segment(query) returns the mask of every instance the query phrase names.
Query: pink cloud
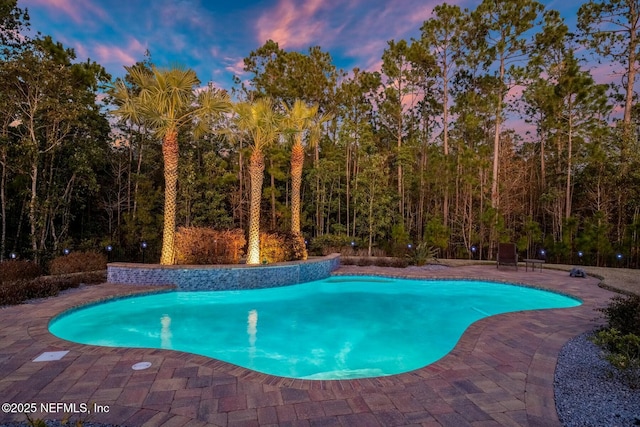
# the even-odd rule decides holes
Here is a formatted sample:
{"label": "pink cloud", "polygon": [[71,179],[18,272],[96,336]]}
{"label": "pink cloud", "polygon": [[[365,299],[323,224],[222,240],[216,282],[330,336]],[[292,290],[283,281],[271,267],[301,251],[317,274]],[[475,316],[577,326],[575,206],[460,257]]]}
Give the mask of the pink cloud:
{"label": "pink cloud", "polygon": [[368,40],[363,38],[362,40],[355,39],[351,48],[346,51],[346,55],[364,58],[366,58],[363,66],[366,71],[380,71],[382,64],[382,54],[387,45],[387,41],[380,39]]}
{"label": "pink cloud", "polygon": [[611,64],[607,63],[598,64],[597,62],[593,64],[587,64],[592,65],[589,70],[593,78],[597,83],[604,84],[608,84],[612,83],[616,84],[620,84],[623,72],[620,67],[614,68]]}
{"label": "pink cloud", "polygon": [[105,19],[107,18],[107,14],[105,10],[99,7],[93,2],[82,0],[27,0],[25,2],[27,7],[32,7],[34,6],[47,8],[55,12],[61,13],[68,16],[77,23],[85,22],[87,16],[94,18]]}
{"label": "pink cloud", "polygon": [[328,2],[321,0],[310,0],[298,5],[295,0],[279,0],[278,6],[260,16],[256,24],[258,42],[262,44],[269,39],[276,41],[283,48],[302,48],[318,43],[317,39],[324,34],[327,27],[327,22],[320,19],[316,16],[320,11],[322,7],[326,7]]}
{"label": "pink cloud", "polygon": [[214,21],[203,6],[200,1],[188,0],[174,1],[176,0],[155,0],[152,10],[159,17],[162,28],[196,28],[202,31],[210,30]]}
{"label": "pink cloud", "polygon": [[[359,62],[367,64],[363,67],[370,71],[379,71],[381,66],[381,57],[383,52],[387,47],[387,41],[404,39],[408,41],[413,37],[418,38],[420,34],[419,30],[423,22],[432,17],[433,9],[437,5],[442,4],[442,0],[406,0],[402,8],[395,2],[384,2],[375,10],[371,4],[365,2],[362,6],[367,8],[368,13],[362,14],[347,26],[348,34],[341,37],[350,39],[349,48],[346,52],[349,56],[359,58]],[[454,0],[447,3],[463,6],[469,0]],[[376,30],[376,37],[372,37],[372,29]]]}
{"label": "pink cloud", "polygon": [[526,88],[526,86],[522,85],[515,85],[511,87],[510,86],[508,93],[507,92],[507,97],[514,98],[518,98],[517,99],[521,98]]}
{"label": "pink cloud", "polygon": [[241,58],[231,58],[227,57],[223,59],[225,64],[226,64],[225,69],[235,75],[240,75],[244,74],[244,60]]}
{"label": "pink cloud", "polygon": [[103,44],[97,44],[88,48],[82,48],[91,52],[95,55],[98,62],[111,63],[115,63],[123,65],[133,65],[136,61],[141,59],[146,49],[146,47],[136,39],[131,39],[128,45],[124,48],[116,46]]}

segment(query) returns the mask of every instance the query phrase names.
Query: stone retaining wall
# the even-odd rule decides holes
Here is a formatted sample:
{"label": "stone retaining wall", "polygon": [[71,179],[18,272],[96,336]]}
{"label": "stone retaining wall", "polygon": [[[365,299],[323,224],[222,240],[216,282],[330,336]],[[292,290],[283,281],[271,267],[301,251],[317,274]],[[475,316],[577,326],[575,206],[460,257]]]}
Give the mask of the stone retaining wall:
{"label": "stone retaining wall", "polygon": [[322,279],[330,276],[331,272],[340,266],[340,254],[333,254],[325,257],[312,258],[305,261],[301,261],[263,265],[179,265],[165,266],[154,264],[122,263],[110,263],[107,267],[107,281],[111,283],[137,285],[174,285],[181,290],[236,290],[265,288],[290,285]]}

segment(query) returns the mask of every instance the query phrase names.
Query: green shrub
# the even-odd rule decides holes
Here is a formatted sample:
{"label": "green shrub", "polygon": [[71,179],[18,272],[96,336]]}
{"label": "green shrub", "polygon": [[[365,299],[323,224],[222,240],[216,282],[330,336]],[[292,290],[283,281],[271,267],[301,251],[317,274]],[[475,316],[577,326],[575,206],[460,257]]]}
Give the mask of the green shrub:
{"label": "green shrub", "polygon": [[356,247],[355,249],[349,247],[347,248],[342,248],[341,253],[347,256],[352,255],[352,256],[369,257],[386,257],[386,253],[383,249],[376,247],[372,247],[370,256],[368,248],[360,248]]}
{"label": "green shrub", "polygon": [[365,256],[359,256],[354,258],[356,259],[355,263],[356,265],[361,266],[370,266],[375,265],[375,261],[374,258]]}
{"label": "green shrub", "polygon": [[106,270],[107,258],[105,254],[94,252],[72,252],[67,255],[56,257],[49,264],[49,270],[50,274],[55,275],[102,270]]}
{"label": "green shrub", "polygon": [[11,282],[6,282],[0,285],[0,305],[13,305],[20,304],[28,300],[38,298],[43,298],[56,295],[59,293],[59,289],[56,284],[37,278],[38,279],[26,280],[22,280]]}
{"label": "green shrub", "polygon": [[351,243],[353,239],[345,234],[325,234],[312,239],[310,246],[310,252],[317,255],[327,255],[331,253],[343,253],[344,250],[352,250]]}
{"label": "green shrub", "polygon": [[260,258],[262,262],[271,263],[299,260],[303,260],[307,258],[306,246],[303,237],[289,233],[274,232],[270,233],[264,232],[260,234]]}
{"label": "green shrub", "polygon": [[604,349],[604,358],[621,373],[622,377],[631,388],[640,388],[640,296],[616,296],[611,299],[607,307],[598,309],[603,314],[607,321],[607,327],[597,332],[591,341]]}
{"label": "green shrub", "polygon": [[0,306],[20,304],[31,299],[52,297],[58,295],[60,291],[72,288],[76,288],[82,284],[99,283],[104,283],[106,280],[106,271],[92,271],[62,275],[50,276],[41,276],[31,280],[26,279],[9,282],[0,283]]}
{"label": "green shrub", "polygon": [[47,427],[47,426],[46,422],[42,419],[38,418],[32,418],[29,413],[25,414],[27,419],[27,425],[31,427]]}
{"label": "green shrub", "polygon": [[71,288],[76,288],[82,284],[94,284],[106,282],[106,271],[94,271],[90,272],[85,272],[62,275],[50,276],[42,276],[39,280],[49,283],[58,287],[59,290],[63,290]]}
{"label": "green shrub", "polygon": [[392,257],[384,257],[382,258],[378,258],[375,265],[385,267],[402,268],[406,268],[409,264],[406,258]]}
{"label": "green shrub", "polygon": [[440,249],[429,245],[425,242],[419,244],[412,250],[406,255],[408,259],[410,264],[419,266],[423,266],[430,261],[437,261],[436,257]]}
{"label": "green shrub", "polygon": [[[344,256],[359,256],[364,257],[369,256],[367,243],[361,240],[355,239],[346,235],[338,235],[326,234],[313,239],[310,244],[309,252],[316,255],[328,255],[334,253],[339,253]],[[379,247],[373,247],[371,251],[371,256],[376,257],[383,257],[387,256],[387,252],[383,249]]]}
{"label": "green shrub", "polygon": [[5,282],[9,282],[18,280],[31,279],[38,277],[43,273],[40,268],[35,262],[24,260],[8,260],[0,263],[0,283]]}
{"label": "green shrub", "polygon": [[604,349],[604,357],[610,364],[621,372],[624,379],[631,388],[640,388],[640,336],[633,334],[623,334],[615,328],[600,330],[591,340],[597,345]]}
{"label": "green shrub", "polygon": [[608,306],[597,310],[602,312],[608,323],[608,328],[615,329],[624,335],[631,334],[640,335],[640,296],[635,295],[631,296],[616,296],[611,299]]}
{"label": "green shrub", "polygon": [[105,283],[107,278],[107,274],[106,270],[96,270],[98,271],[84,272],[72,274],[65,276],[58,276],[59,280],[69,282],[71,287],[76,287],[82,284],[94,284]]}
{"label": "green shrub", "polygon": [[205,227],[179,227],[176,233],[175,244],[176,264],[238,264],[241,258],[244,254],[243,248],[246,243],[243,230],[239,229],[227,230],[216,230]]}

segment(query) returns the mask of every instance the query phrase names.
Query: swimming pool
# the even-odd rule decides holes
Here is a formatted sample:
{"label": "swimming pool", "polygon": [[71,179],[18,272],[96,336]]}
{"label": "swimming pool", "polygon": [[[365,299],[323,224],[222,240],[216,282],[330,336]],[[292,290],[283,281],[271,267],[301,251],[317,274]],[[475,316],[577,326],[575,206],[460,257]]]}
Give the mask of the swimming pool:
{"label": "swimming pool", "polygon": [[49,326],[50,332],[62,339],[90,345],[173,349],[207,356],[271,375],[310,379],[347,379],[391,375],[413,370],[437,361],[453,349],[466,328],[477,320],[496,314],[525,310],[574,307],[582,304],[578,300],[559,294],[521,286],[469,280],[419,280],[369,276],[336,276],[293,286],[241,291],[169,292],[122,298],[68,311],[53,319]]}

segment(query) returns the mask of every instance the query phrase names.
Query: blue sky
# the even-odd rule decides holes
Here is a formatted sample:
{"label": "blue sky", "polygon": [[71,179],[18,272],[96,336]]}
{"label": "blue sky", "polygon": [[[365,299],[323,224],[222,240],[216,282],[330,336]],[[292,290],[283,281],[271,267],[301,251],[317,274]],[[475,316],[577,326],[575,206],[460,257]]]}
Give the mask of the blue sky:
{"label": "blue sky", "polygon": [[[155,0],[18,0],[19,7],[28,8],[31,18],[32,29],[48,34],[68,47],[74,48],[79,60],[91,59],[101,64],[114,76],[124,75],[123,66],[142,60],[145,50],[150,50],[153,63],[159,66],[181,64],[194,69],[203,83],[212,82],[218,87],[231,88],[233,75],[242,75],[242,59],[269,39],[277,41],[284,49],[305,51],[311,46],[318,45],[331,54],[337,67],[350,70],[354,67],[370,70],[379,68],[380,58],[388,40],[419,37],[421,23],[430,17],[433,7],[445,1],[440,0]],[[577,6],[573,0],[541,2],[561,12],[570,26],[575,24]],[[448,3],[472,9],[479,4],[480,0],[449,0]]]}

